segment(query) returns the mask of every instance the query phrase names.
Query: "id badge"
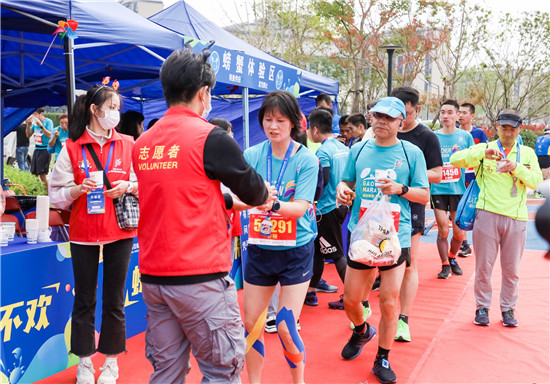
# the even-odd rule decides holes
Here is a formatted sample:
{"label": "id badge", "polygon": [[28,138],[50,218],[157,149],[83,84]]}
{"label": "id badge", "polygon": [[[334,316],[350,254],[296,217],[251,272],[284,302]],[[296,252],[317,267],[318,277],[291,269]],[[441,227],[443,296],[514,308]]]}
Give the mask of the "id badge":
{"label": "id badge", "polygon": [[87,214],[101,214],[105,213],[105,198],[103,194],[103,188],[98,188],[90,191],[87,195]]}

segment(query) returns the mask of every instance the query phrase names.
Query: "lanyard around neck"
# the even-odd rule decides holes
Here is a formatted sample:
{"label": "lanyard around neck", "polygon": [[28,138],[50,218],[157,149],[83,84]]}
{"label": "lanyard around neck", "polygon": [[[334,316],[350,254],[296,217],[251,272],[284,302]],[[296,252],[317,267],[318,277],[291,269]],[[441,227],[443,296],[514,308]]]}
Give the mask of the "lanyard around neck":
{"label": "lanyard around neck", "polygon": [[[507,158],[507,156],[503,147],[501,143],[500,139],[498,139],[497,142],[498,147],[504,158]],[[520,148],[519,143],[516,142],[516,151],[517,149],[516,158],[516,163],[519,163],[520,159]]]}
{"label": "lanyard around neck", "polygon": [[[507,158],[507,156],[502,145],[500,141],[500,139],[498,139],[497,142],[497,144],[501,153],[504,158]],[[516,151],[517,149],[516,158],[516,163],[519,163],[520,161],[520,148],[519,143],[516,142]],[[514,188],[515,188],[517,181],[517,177],[514,177],[510,171],[509,173],[511,174],[513,178],[513,184]]]}
{"label": "lanyard around neck", "polygon": [[[283,163],[279,172],[279,173],[275,187],[278,192],[282,182],[283,176],[285,171],[294,146],[294,143],[291,139],[284,158]],[[267,154],[267,178],[268,182],[272,183],[272,149],[271,142],[269,142]]]}
{"label": "lanyard around neck", "polygon": [[[89,169],[85,152],[85,149],[83,145],[82,147],[82,151],[84,167],[86,173],[86,177],[90,179]],[[114,141],[111,142],[111,143],[107,161],[105,168],[104,167],[105,175],[108,171],[108,170],[112,154],[114,146]]]}

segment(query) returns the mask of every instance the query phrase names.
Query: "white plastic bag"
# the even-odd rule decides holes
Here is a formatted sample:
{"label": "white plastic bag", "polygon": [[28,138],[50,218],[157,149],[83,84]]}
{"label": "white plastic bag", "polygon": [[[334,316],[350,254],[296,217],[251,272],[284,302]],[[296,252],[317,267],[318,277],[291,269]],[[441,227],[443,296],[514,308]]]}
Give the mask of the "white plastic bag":
{"label": "white plastic bag", "polygon": [[379,191],[369,207],[360,219],[351,235],[349,256],[351,260],[371,266],[387,266],[395,264],[398,260],[401,254],[401,248],[394,222],[390,203],[386,195]]}

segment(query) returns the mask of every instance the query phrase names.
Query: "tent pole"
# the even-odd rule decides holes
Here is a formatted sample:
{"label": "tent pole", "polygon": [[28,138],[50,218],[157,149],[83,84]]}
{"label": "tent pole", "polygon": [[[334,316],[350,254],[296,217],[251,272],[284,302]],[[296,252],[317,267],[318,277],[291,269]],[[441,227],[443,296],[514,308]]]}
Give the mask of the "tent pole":
{"label": "tent pole", "polygon": [[244,149],[249,148],[249,90],[246,86],[242,90],[243,125],[243,131]]}
{"label": "tent pole", "polygon": [[67,96],[67,102],[68,114],[71,115],[75,100],[75,88],[76,90],[75,80],[74,52],[73,41],[69,38],[65,38],[64,44],[66,72]]}
{"label": "tent pole", "polygon": [[1,98],[0,103],[0,107],[2,112],[0,115],[0,150],[0,156],[2,159],[2,161],[0,165],[0,181],[1,183],[0,188],[0,192],[1,194],[3,190],[4,180],[4,95],[2,95]]}

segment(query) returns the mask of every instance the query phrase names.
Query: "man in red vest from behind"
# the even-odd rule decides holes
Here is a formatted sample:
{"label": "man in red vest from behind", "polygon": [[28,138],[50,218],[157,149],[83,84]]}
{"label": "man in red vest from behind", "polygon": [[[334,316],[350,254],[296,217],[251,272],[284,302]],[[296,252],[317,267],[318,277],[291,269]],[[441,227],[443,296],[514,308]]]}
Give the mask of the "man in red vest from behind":
{"label": "man in red vest from behind", "polygon": [[139,260],[143,296],[148,312],[148,324],[146,336],[146,355],[154,367],[149,383],[183,383],[189,368],[189,354],[192,349],[206,382],[239,382],[244,362],[245,348],[244,328],[241,319],[234,282],[227,276],[231,266],[230,246],[231,230],[226,210],[232,208],[232,197],[221,193],[220,182],[227,186],[243,202],[252,206],[265,204],[273,199],[262,178],[247,164],[237,143],[224,131],[204,120],[211,108],[211,91],[215,84],[215,73],[207,61],[208,53],[194,54],[188,50],[173,52],[162,65],[160,76],[168,110],[151,131],[147,131],[137,140],[133,154],[133,166],[139,182],[140,221],[138,231],[140,250]]}

